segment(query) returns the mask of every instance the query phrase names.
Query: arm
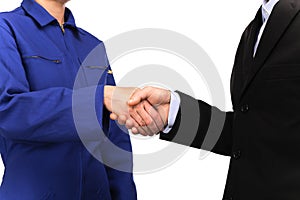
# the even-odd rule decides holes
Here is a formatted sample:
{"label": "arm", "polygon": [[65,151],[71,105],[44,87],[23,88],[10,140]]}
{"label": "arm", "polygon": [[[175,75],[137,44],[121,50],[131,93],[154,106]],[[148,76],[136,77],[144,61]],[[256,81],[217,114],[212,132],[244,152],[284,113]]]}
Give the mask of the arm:
{"label": "arm", "polygon": [[[97,91],[96,97],[102,103],[104,85],[100,85],[93,87],[82,88],[75,91],[64,87],[55,87],[37,91],[31,91],[22,62],[22,55],[19,51],[13,35],[8,28],[1,24],[0,27],[0,112],[0,134],[4,137],[13,140],[17,140],[21,142],[57,142],[80,141],[74,123],[72,109],[72,95],[78,95],[83,97],[78,103],[84,111],[84,107],[90,100],[88,94],[92,91]],[[91,130],[86,133],[87,139],[92,140],[98,139],[96,129],[91,128],[88,120],[82,114],[82,120],[79,125],[84,129]],[[102,117],[102,105],[98,112]]]}
{"label": "arm", "polygon": [[137,88],[120,88],[114,87],[115,83],[114,78],[111,73],[107,78],[107,84],[110,85],[105,88],[106,92],[105,91],[104,104],[107,106],[104,110],[104,119],[108,120],[109,127],[108,134],[108,140],[101,144],[101,149],[102,158],[105,164],[107,164],[106,169],[109,181],[111,194],[112,199],[119,200],[135,200],[137,197],[135,184],[133,178],[133,163],[132,150],[131,143],[129,135],[128,130],[123,126],[118,125],[115,121],[109,119],[110,110],[116,110],[120,113],[124,114],[128,113],[127,101],[133,92]]}
{"label": "arm", "polygon": [[[138,88],[119,87],[113,86],[106,86],[105,89],[104,103],[107,109],[111,112],[110,117],[113,120],[117,120],[120,125],[126,125],[127,128],[132,130],[133,133],[138,133],[148,137],[148,135],[152,136],[160,131],[164,126],[164,119],[167,120],[167,116],[164,116],[165,109],[168,109],[168,106],[160,107],[160,114],[154,105],[153,107],[148,101],[143,101],[137,105],[133,107],[128,106],[128,101],[131,96],[136,92],[141,90]],[[143,115],[143,118],[139,117]],[[138,110],[140,112],[135,112]]]}
{"label": "arm", "polygon": [[[181,101],[180,108],[171,131],[167,134],[161,133],[160,138],[164,140],[170,141],[185,145],[210,151],[224,155],[230,155],[232,146],[232,131],[233,113],[231,112],[226,113],[199,100],[199,101],[189,96],[179,92]],[[162,89],[150,87],[146,87],[145,89],[135,92],[131,98],[130,105],[133,106],[145,100],[149,101],[153,105],[159,110],[163,110],[159,108],[170,104],[169,98],[170,92]],[[169,116],[165,109],[165,111],[159,113],[164,113],[164,116]],[[155,117],[151,116],[155,122]],[[167,120],[164,120],[166,126]],[[132,115],[134,119],[138,120]]]}
{"label": "arm", "polygon": [[[216,108],[209,105],[202,101],[198,100],[198,101],[184,94],[179,92],[181,101],[180,109],[178,113],[173,127],[171,131],[167,134],[160,134],[161,139],[197,148],[213,152],[218,154],[230,156],[231,155],[232,141],[232,127],[233,113],[229,112],[225,113]],[[197,119],[194,123],[190,121],[193,121],[192,117]]]}

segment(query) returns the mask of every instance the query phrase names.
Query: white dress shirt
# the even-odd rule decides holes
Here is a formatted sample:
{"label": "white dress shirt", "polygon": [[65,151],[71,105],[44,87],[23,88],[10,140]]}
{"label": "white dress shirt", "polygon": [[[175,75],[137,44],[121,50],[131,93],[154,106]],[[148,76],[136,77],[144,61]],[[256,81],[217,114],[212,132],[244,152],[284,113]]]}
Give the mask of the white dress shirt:
{"label": "white dress shirt", "polygon": [[[262,9],[261,8],[262,15],[262,19],[263,23],[260,29],[254,48],[254,52],[253,57],[255,57],[256,52],[261,38],[268,20],[271,14],[274,7],[279,1],[280,0],[263,0]],[[171,92],[170,108],[169,111],[168,124],[163,133],[169,133],[173,126],[175,122],[178,112],[180,105],[180,96],[175,92]]]}
{"label": "white dress shirt", "polygon": [[262,19],[263,23],[260,29],[257,40],[254,47],[254,54],[253,56],[254,58],[262,35],[264,31],[265,27],[274,7],[279,1],[280,0],[270,0],[268,1],[264,0],[263,3],[261,11],[262,13]]}

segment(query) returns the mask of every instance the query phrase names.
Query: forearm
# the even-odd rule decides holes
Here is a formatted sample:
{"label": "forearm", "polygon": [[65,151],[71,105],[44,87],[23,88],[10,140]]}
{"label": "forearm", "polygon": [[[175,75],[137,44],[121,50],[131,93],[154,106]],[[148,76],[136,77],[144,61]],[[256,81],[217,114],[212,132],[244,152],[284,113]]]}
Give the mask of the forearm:
{"label": "forearm", "polygon": [[105,87],[104,85],[103,96],[104,96],[103,99],[104,106],[105,106],[107,110],[111,112],[112,110],[112,100],[114,91],[116,87],[115,86],[107,85]]}
{"label": "forearm", "polygon": [[[103,85],[83,88],[76,90],[71,89],[63,84],[60,86],[54,86],[40,87],[44,89],[33,89],[31,79],[35,79],[28,75],[28,72],[23,59],[24,55],[19,50],[14,37],[9,28],[6,29],[0,26],[0,39],[2,39],[0,45],[0,134],[4,137],[13,140],[35,142],[57,142],[80,141],[77,131],[78,128],[84,130],[88,139],[92,139],[98,138],[94,128],[90,126],[92,124],[99,127],[98,119],[95,124],[90,122],[88,114],[92,114],[85,111],[85,106],[90,105],[89,102],[96,102],[96,112],[100,122],[101,122],[103,106]],[[96,100],[92,99],[97,90]],[[39,75],[47,77],[47,73]],[[44,77],[38,77],[40,80]],[[95,112],[95,103],[93,109]],[[77,116],[76,120],[73,117]]]}
{"label": "forearm", "polygon": [[161,133],[160,137],[161,139],[189,146],[214,152],[219,154],[226,155],[230,155],[232,143],[232,130],[231,126],[233,113],[229,112],[223,112],[216,108],[209,105],[202,101],[198,101],[184,94],[180,93],[181,101],[181,106],[180,110],[177,115],[176,120],[172,129],[168,134]]}
{"label": "forearm", "polygon": [[[89,119],[91,113],[85,112],[85,106],[89,105],[90,102],[95,102],[91,98],[90,94],[97,90],[98,90],[99,102],[101,102],[101,98],[103,91],[103,86],[99,85],[100,86],[80,89],[75,91],[65,88],[51,88],[39,91],[31,92],[17,92],[11,93],[7,90],[2,93],[0,109],[0,125],[1,135],[7,138],[20,141],[43,142],[54,142],[81,141],[77,133],[77,128],[84,130],[85,129],[90,131],[86,131],[85,139],[90,140],[94,140],[98,138],[96,130],[99,130],[99,123],[92,125]],[[102,119],[102,106],[98,106],[101,110],[98,110],[99,122]],[[76,97],[76,102],[72,100]],[[73,119],[75,115],[77,118]]]}

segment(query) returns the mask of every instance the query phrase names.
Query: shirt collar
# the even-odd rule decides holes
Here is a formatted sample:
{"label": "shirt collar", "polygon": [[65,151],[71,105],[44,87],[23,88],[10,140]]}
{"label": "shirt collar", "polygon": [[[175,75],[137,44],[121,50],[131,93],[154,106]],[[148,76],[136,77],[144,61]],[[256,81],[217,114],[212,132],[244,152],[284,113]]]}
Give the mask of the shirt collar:
{"label": "shirt collar", "polygon": [[272,12],[272,11],[274,7],[279,1],[280,0],[272,0],[266,1],[268,0],[263,0],[262,10],[262,14],[263,22],[267,21]]}
{"label": "shirt collar", "polygon": [[64,24],[72,27],[77,28],[76,26],[75,19],[71,11],[69,10],[71,9],[66,8],[65,11],[65,22]]}
{"label": "shirt collar", "polygon": [[[56,19],[48,13],[46,9],[45,9],[34,0],[23,0],[22,5],[23,9],[41,25],[42,27],[47,25],[54,21],[56,21]],[[65,10],[65,24],[73,27],[76,28],[75,20],[71,12],[67,7]]]}

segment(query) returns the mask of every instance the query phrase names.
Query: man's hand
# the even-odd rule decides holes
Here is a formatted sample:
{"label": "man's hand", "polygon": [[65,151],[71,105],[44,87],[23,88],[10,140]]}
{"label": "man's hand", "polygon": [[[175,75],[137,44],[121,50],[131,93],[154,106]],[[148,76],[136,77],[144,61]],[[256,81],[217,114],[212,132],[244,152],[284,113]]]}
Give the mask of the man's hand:
{"label": "man's hand", "polygon": [[[142,89],[135,91],[128,102],[128,105],[132,107],[129,111],[131,118],[135,120],[139,124],[144,124],[151,131],[146,135],[151,135],[156,134],[164,129],[168,122],[168,116],[170,104],[171,92],[167,90],[148,86]],[[140,131],[134,127],[132,129],[132,133],[136,134]],[[125,122],[128,127],[133,125],[130,120]],[[146,101],[154,107],[150,107],[144,103]]]}
{"label": "man's hand", "polygon": [[122,87],[110,86],[105,86],[104,91],[104,104],[108,111],[112,112],[110,118],[113,120],[117,120],[120,125],[125,125],[129,129],[133,129],[137,132],[143,135],[153,135],[161,130],[159,129],[153,120],[153,122],[149,122],[150,115],[147,113],[149,112],[155,117],[159,117],[158,112],[146,101],[142,102],[138,107],[141,108],[139,111],[144,118],[147,119],[148,125],[146,126],[145,122],[141,120],[138,122],[131,117],[129,111],[133,109],[128,105],[128,101],[132,94],[141,89],[137,88]]}
{"label": "man's hand", "polygon": [[[124,121],[129,120],[130,120],[129,109],[127,102],[130,97],[131,97],[135,90],[140,90],[137,88],[109,86],[105,86],[104,89],[104,104],[108,111],[112,112],[113,113],[118,116],[118,119],[120,124],[124,124]],[[135,126],[139,126],[135,123],[134,124]],[[113,118],[114,121],[117,118]]]}
{"label": "man's hand", "polygon": [[142,89],[134,88],[130,88],[110,86],[105,86],[104,93],[104,104],[108,110],[112,113],[110,117],[114,120],[118,120],[118,124],[125,125],[129,129],[131,129],[133,134],[137,134],[139,133],[145,136],[152,136],[162,131],[167,124],[168,120],[168,116],[170,99],[170,91],[158,88],[150,87],[146,87]]}

